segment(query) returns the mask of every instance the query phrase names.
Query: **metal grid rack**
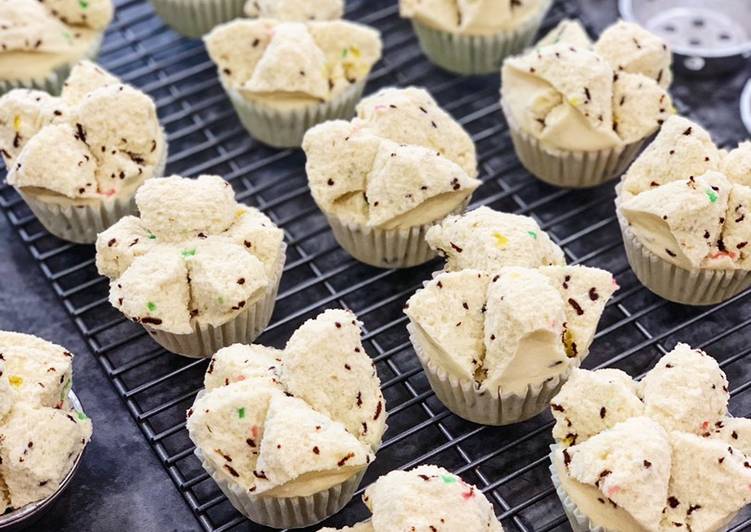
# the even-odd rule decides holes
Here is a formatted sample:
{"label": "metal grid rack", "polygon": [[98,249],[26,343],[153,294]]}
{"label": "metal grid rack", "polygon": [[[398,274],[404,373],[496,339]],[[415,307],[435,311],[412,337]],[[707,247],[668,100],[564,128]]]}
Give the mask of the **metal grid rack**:
{"label": "metal grid rack", "polygon": [[[169,172],[190,176],[213,172],[230,179],[240,199],[265,211],[287,233],[288,258],[272,325],[258,342],[281,346],[299,324],[328,307],[349,307],[365,322],[365,347],[376,362],[391,416],[385,441],[365,480],[366,484],[390,470],[427,462],[441,464],[481,487],[493,502],[508,531],[539,532],[568,528],[547,471],[551,418],[548,412],[515,426],[495,428],[474,425],[451,414],[434,398],[408,341],[402,309],[404,302],[439,263],[402,271],[377,270],[357,263],[336,245],[324,219],[308,194],[301,151],[268,149],[252,140],[239,124],[200,41],[183,39],[165,28],[144,0],[117,0],[117,18],[108,33],[99,61],[107,68],[155,97],[170,143]],[[399,18],[396,0],[350,0],[346,17],[380,28],[385,42],[384,58],[372,74],[368,91],[390,85],[424,85],[471,133],[477,145],[483,183],[472,204],[533,216],[564,250],[570,263],[583,263],[612,270],[622,288],[607,306],[586,367],[614,366],[639,376],[679,340],[707,349],[718,358],[731,383],[733,415],[751,414],[751,373],[747,340],[751,324],[751,299],[747,292],[712,308],[689,308],[668,303],[641,287],[627,265],[613,209],[613,185],[584,191],[556,190],[530,177],[515,158],[506,127],[498,108],[498,76],[472,79],[454,77],[431,66],[423,57],[409,24]],[[170,355],[153,343],[141,327],[128,321],[107,303],[107,281],[96,274],[92,246],[69,245],[47,234],[11,187],[0,186],[0,205],[50,283],[205,531],[263,530],[242,518],[229,504],[196,459],[184,425],[184,414],[201,386],[207,362]],[[357,498],[326,524],[351,524],[368,514]],[[564,16],[579,15],[575,2],[558,0],[544,24],[547,29]],[[751,528],[751,512],[744,512],[731,530]]]}

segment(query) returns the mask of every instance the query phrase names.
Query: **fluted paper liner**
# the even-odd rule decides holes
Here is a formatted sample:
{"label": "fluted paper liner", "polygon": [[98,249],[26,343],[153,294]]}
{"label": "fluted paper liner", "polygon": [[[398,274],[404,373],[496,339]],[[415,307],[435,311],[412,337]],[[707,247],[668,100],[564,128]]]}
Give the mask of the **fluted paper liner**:
{"label": "fluted paper liner", "polygon": [[329,101],[293,108],[286,108],[248,99],[236,90],[225,86],[226,91],[243,125],[254,138],[263,143],[278,148],[296,148],[301,146],[304,135],[307,130],[320,123],[336,119],[350,119],[355,113],[355,107],[361,98],[367,79],[362,79],[353,84]]}
{"label": "fluted paper liner", "polygon": [[[353,223],[348,223],[331,214],[325,213],[336,240],[351,256],[359,261],[372,266],[383,268],[406,268],[423,264],[438,255],[425,241],[426,232],[434,225],[441,222],[443,218],[434,221],[428,224],[406,228],[385,229]],[[470,200],[471,194],[460,206],[448,215],[460,214],[464,211]]]}
{"label": "fluted paper liner", "polygon": [[538,383],[529,384],[524,393],[480,391],[473,381],[457,378],[433,363],[432,358],[429,354],[432,347],[421,342],[420,334],[411,322],[407,327],[412,345],[423,367],[431,387],[440,401],[453,413],[465,419],[479,424],[499,426],[524,421],[537,415],[548,407],[551,399],[556,395],[571,373],[572,365],[558,375]]}
{"label": "fluted paper liner", "polygon": [[186,36],[196,38],[208,33],[215,26],[242,16],[245,0],[150,0],[153,8],[166,24],[179,33]]}
{"label": "fluted paper liner", "polygon": [[[64,240],[81,244],[95,243],[98,234],[113,225],[124,216],[138,214],[135,198],[136,186],[128,195],[119,196],[77,204],[72,201],[64,199],[62,204],[43,200],[33,194],[24,191],[23,186],[16,189],[40,222],[50,233]],[[168,148],[165,139],[164,158],[154,167],[153,178],[161,177],[164,173]]]}
{"label": "fluted paper liner", "polygon": [[[574,532],[617,532],[617,531],[596,525],[581,511],[565,490],[555,468],[553,455],[559,448],[558,444],[551,445],[550,462],[549,468],[551,475],[551,479],[573,531]],[[729,516],[722,526],[717,530],[726,530],[728,524],[732,522],[738,512]]]}
{"label": "fluted paper liner", "polygon": [[170,352],[192,358],[210,357],[218,350],[236,343],[250,344],[260,335],[270,322],[274,310],[276,299],[286,257],[286,244],[282,243],[277,261],[275,276],[271,280],[265,294],[252,305],[246,305],[243,311],[227,322],[219,326],[214,326],[193,321],[193,332],[188,334],[176,334],[150,327],[145,327],[150,336],[165,349]]}
{"label": "fluted paper liner", "polygon": [[592,151],[577,151],[553,150],[544,147],[540,141],[520,128],[514,121],[502,101],[502,106],[516,154],[522,164],[532,175],[551,185],[568,188],[585,188],[594,187],[622,175],[637,156],[651,135],[632,143],[607,149]]}
{"label": "fluted paper liner", "polygon": [[353,497],[367,469],[363,469],[342,483],[312,495],[303,497],[278,497],[259,495],[255,496],[215,468],[203,455],[200,449],[196,447],[195,454],[201,461],[203,467],[217,484],[233,506],[246,517],[256,523],[274,528],[303,528],[318,523],[340,511]]}
{"label": "fluted paper liner", "polygon": [[41,90],[53,95],[60,95],[64,84],[68,77],[73,66],[81,59],[89,59],[94,60],[99,53],[102,41],[102,35],[100,35],[93,41],[91,46],[84,56],[77,58],[71,62],[62,64],[50,71],[35,77],[20,79],[0,80],[0,96],[14,89],[26,89]]}
{"label": "fluted paper liner", "polygon": [[617,194],[615,202],[618,221],[621,229],[627,258],[632,270],[641,283],[651,291],[667,300],[688,305],[712,305],[728,300],[751,286],[751,271],[740,269],[700,269],[688,270],[663,259],[645,247],[630,228],[620,209],[620,191],[622,183],[616,187]]}
{"label": "fluted paper liner", "polygon": [[464,75],[485,74],[497,74],[505,58],[523,51],[533,40],[544,17],[551,5],[552,0],[544,0],[537,13],[512,30],[505,30],[493,35],[463,35],[429,27],[414,19],[412,21],[413,27],[423,51],[430,61],[440,67],[451,72]]}

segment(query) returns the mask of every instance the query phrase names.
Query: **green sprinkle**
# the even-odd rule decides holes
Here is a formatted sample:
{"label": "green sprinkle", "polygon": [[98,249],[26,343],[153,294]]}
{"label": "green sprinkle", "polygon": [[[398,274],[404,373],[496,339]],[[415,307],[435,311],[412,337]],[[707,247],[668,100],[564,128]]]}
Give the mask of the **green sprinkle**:
{"label": "green sprinkle", "polygon": [[151,302],[148,302],[147,305],[148,310],[153,312],[154,311],[155,311],[157,307],[155,303]]}
{"label": "green sprinkle", "polygon": [[150,233],[148,235],[148,239],[154,240],[155,238],[156,240],[156,236],[154,234]]}
{"label": "green sprinkle", "polygon": [[245,409],[246,408],[242,407],[238,409],[238,415],[240,419],[243,419],[245,416]]}
{"label": "green sprinkle", "polygon": [[348,53],[348,49],[347,48],[343,48],[341,53],[341,57],[344,58],[346,57]]}
{"label": "green sprinkle", "polygon": [[62,34],[64,38],[68,41],[69,44],[73,42],[73,37],[71,33],[67,31],[64,31]]}
{"label": "green sprinkle", "polygon": [[710,189],[706,189],[705,191],[710,201],[710,202],[714,203],[718,200],[718,196],[714,191]]}
{"label": "green sprinkle", "polygon": [[224,298],[220,296],[217,299],[218,303],[220,304],[224,304]]}
{"label": "green sprinkle", "polygon": [[457,478],[451,475],[442,475],[441,478],[445,484],[452,484],[457,482]]}
{"label": "green sprinkle", "polygon": [[79,4],[82,10],[86,10],[89,6],[89,1],[87,0],[79,0]]}
{"label": "green sprinkle", "polygon": [[534,231],[528,231],[528,233],[533,239],[537,239],[537,233]]}
{"label": "green sprinkle", "polygon": [[88,419],[88,417],[84,412],[80,411],[78,411],[77,414],[78,419],[83,421],[84,420]]}
{"label": "green sprinkle", "polygon": [[196,252],[196,249],[194,248],[191,249],[183,250],[181,253],[183,257],[190,257],[195,256]]}

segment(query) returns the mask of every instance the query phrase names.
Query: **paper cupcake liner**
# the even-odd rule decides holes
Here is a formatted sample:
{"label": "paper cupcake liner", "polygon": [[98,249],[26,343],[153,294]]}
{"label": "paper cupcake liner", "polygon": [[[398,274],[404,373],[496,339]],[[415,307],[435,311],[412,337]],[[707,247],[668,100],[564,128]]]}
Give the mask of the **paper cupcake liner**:
{"label": "paper cupcake liner", "polygon": [[24,79],[0,80],[0,96],[14,89],[32,89],[44,91],[56,96],[61,93],[64,83],[67,79],[73,66],[81,59],[85,58],[93,60],[98,56],[102,41],[101,35],[93,42],[91,47],[84,56],[77,59],[69,63],[65,63],[55,68],[51,71],[35,77]]}
{"label": "paper cupcake liner", "polygon": [[[138,210],[134,199],[137,186],[129,196],[110,198],[85,204],[75,204],[69,201],[65,203],[54,203],[46,201],[26,192],[21,188],[16,189],[40,222],[50,233],[64,240],[81,244],[88,244],[96,242],[97,234],[105,230],[126,215],[138,215]],[[153,176],[158,178],[164,174],[166,162],[167,146],[165,146],[163,159],[154,167]]]}
{"label": "paper cupcake liner", "polygon": [[207,33],[215,26],[242,16],[245,0],[150,0],[153,8],[166,24],[179,33],[188,37],[197,38]]}
{"label": "paper cupcake liner", "polygon": [[[359,224],[345,222],[333,215],[325,213],[335,238],[339,245],[343,248],[355,259],[369,265],[382,268],[408,268],[422,264],[437,256],[436,252],[430,248],[425,239],[427,231],[442,219],[426,224],[409,228],[381,229]],[[471,195],[456,209],[448,215],[463,213],[470,200]]]}
{"label": "paper cupcake liner", "polygon": [[270,496],[253,496],[244,488],[227,477],[206,459],[200,449],[196,448],[195,454],[201,461],[203,467],[217,484],[233,506],[246,517],[255,523],[279,529],[308,527],[318,523],[340,511],[353,497],[365,473],[364,469],[340,484],[309,496],[279,498]]}
{"label": "paper cupcake liner", "polygon": [[[549,468],[552,482],[571,526],[573,532],[617,532],[617,531],[594,524],[578,507],[565,490],[554,465],[553,458],[554,453],[558,450],[559,446],[558,444],[551,445],[550,462]],[[735,512],[726,519],[717,531],[723,531],[727,530],[729,524],[734,520],[739,512]]]}
{"label": "paper cupcake liner", "polygon": [[645,247],[628,225],[627,221],[620,211],[618,198],[616,200],[616,211],[623,238],[627,258],[632,270],[640,282],[652,292],[667,300],[688,305],[712,305],[728,300],[751,286],[751,271],[739,269],[705,269],[687,270],[663,259]]}
{"label": "paper cupcake liner", "polygon": [[585,188],[597,186],[624,173],[639,153],[645,143],[651,136],[629,144],[608,149],[593,151],[567,151],[546,149],[540,141],[518,127],[513,120],[511,115],[502,104],[516,154],[522,164],[532,175],[551,185],[568,188]]}
{"label": "paper cupcake liner", "polygon": [[274,310],[276,299],[285,261],[286,245],[282,242],[275,276],[268,288],[266,294],[252,305],[246,305],[245,309],[227,322],[218,326],[193,321],[193,332],[188,334],[176,334],[149,327],[145,327],[150,336],[166,350],[176,354],[192,358],[210,357],[218,350],[236,343],[250,344],[260,335],[270,322]]}
{"label": "paper cupcake liner", "polygon": [[440,401],[453,413],[467,420],[480,424],[497,426],[510,424],[527,420],[543,412],[568,378],[571,372],[571,366],[559,375],[534,384],[529,384],[524,393],[479,391],[474,382],[454,377],[433,363],[429,354],[431,346],[423,345],[413,324],[409,323],[407,327],[413,347],[423,367],[431,387]]}
{"label": "paper cupcake liner", "polygon": [[525,21],[517,28],[492,35],[462,35],[429,27],[416,20],[412,20],[413,27],[423,51],[431,62],[444,69],[454,73],[464,75],[487,74],[497,74],[505,58],[523,51],[532,41],[539,28],[541,23],[551,4],[552,0],[544,0],[537,14]]}
{"label": "paper cupcake liner", "polygon": [[256,140],[276,148],[292,148],[301,147],[305,131],[318,124],[333,119],[349,119],[355,114],[355,108],[361,97],[366,83],[365,78],[353,84],[331,101],[300,107],[286,109],[260,102],[249,100],[233,89],[224,87],[243,125]]}

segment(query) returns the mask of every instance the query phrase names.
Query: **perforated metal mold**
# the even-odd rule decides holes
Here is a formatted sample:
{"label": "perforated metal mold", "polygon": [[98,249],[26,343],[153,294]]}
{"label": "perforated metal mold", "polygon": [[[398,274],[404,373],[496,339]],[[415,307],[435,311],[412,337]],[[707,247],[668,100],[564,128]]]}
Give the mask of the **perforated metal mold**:
{"label": "perforated metal mold", "polygon": [[[552,422],[548,412],[518,425],[494,428],[475,425],[450,414],[434,397],[409,342],[402,310],[405,301],[439,265],[438,261],[404,271],[379,270],[357,263],[337,246],[325,221],[308,192],[300,150],[272,150],[254,142],[240,125],[200,41],[184,39],[167,29],[143,0],[117,0],[117,18],[107,34],[100,61],[108,69],[154,96],[171,145],[167,172],[191,176],[209,172],[229,178],[240,200],[264,210],[286,233],[288,259],[272,324],[258,342],[281,347],[295,328],[327,307],[349,307],[365,324],[364,346],[375,361],[388,404],[390,426],[383,446],[364,479],[366,484],[390,470],[428,462],[443,465],[481,487],[495,506],[506,530],[525,532],[569,529],[549,477],[548,452]],[[566,252],[568,261],[612,270],[621,288],[606,308],[586,368],[614,366],[640,376],[679,340],[707,350],[718,358],[731,382],[731,413],[741,416],[751,415],[751,372],[748,340],[751,329],[751,298],[747,291],[715,307],[691,308],[667,303],[641,286],[628,268],[613,207],[613,183],[582,192],[556,189],[531,178],[516,159],[498,103],[498,77],[457,78],[426,63],[408,22],[399,19],[396,0],[356,0],[348,2],[347,16],[381,29],[385,43],[384,60],[375,67],[367,91],[390,85],[423,85],[468,129],[477,144],[482,185],[475,195],[473,206],[488,205],[495,209],[532,215]],[[203,529],[208,531],[265,530],[239,516],[196,460],[184,424],[184,414],[200,389],[207,362],[172,355],[159,348],[140,327],[124,319],[107,301],[107,282],[95,272],[93,247],[68,244],[48,235],[12,188],[0,186],[0,206],[86,341]],[[356,498],[326,525],[349,525],[367,516],[366,508]],[[546,30],[563,17],[580,15],[576,2],[557,0],[544,24]],[[751,527],[751,512],[746,511],[731,529],[735,531]]]}

